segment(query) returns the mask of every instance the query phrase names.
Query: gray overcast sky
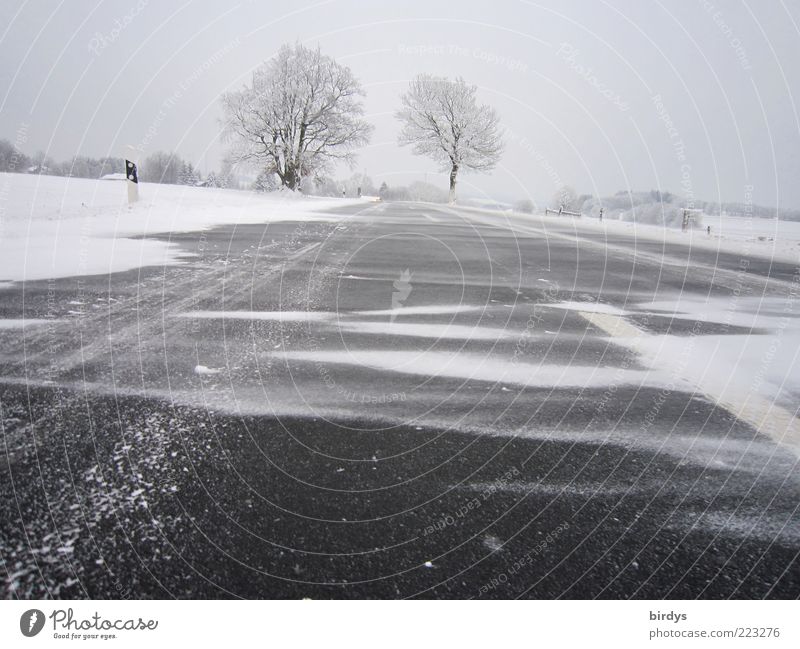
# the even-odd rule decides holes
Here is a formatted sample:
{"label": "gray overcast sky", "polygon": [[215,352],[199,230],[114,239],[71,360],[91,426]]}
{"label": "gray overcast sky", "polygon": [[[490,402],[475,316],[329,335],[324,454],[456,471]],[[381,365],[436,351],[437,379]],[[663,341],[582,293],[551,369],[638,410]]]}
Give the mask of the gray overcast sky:
{"label": "gray overcast sky", "polygon": [[371,145],[361,153],[357,169],[367,171],[376,181],[403,182],[425,176],[445,185],[434,164],[396,146],[398,126],[392,115],[409,78],[419,71],[461,77],[479,86],[482,100],[495,106],[508,130],[507,151],[500,166],[490,175],[464,175],[461,186],[465,192],[508,198],[528,196],[545,201],[561,183],[571,184],[581,193],[605,195],[623,189],[662,189],[705,200],[745,201],[746,186],[752,185],[754,203],[800,208],[800,97],[800,4],[797,0],[764,2],[732,0],[527,2],[518,0],[369,2],[356,0],[313,2],[201,2],[4,0],[0,6],[0,136],[13,141],[26,134],[25,152],[44,150],[58,160],[75,155],[120,155],[126,143],[146,150],[176,150],[207,171],[217,166],[225,147],[219,142],[220,93],[244,83],[253,67],[272,56],[282,43],[298,41],[320,46],[323,52],[350,66],[365,86],[367,114],[376,127]]}

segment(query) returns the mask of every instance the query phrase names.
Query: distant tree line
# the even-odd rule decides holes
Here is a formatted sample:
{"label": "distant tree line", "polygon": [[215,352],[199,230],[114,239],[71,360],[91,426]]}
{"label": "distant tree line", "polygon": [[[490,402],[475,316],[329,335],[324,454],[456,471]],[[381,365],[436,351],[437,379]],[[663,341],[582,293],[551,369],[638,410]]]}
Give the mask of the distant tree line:
{"label": "distant tree line", "polygon": [[390,186],[385,182],[382,183],[377,193],[381,199],[387,201],[416,201],[436,203],[448,203],[450,199],[450,195],[448,191],[435,185],[421,181],[415,181],[406,186]]}
{"label": "distant tree line", "polygon": [[[378,197],[385,201],[415,201],[439,203],[448,203],[449,195],[447,190],[427,182],[415,181],[407,185],[390,185],[385,181],[378,187],[369,176],[363,173],[355,173],[345,179],[336,179],[326,176],[306,178],[299,189],[303,193],[314,196],[355,198],[360,196],[369,197]],[[253,191],[268,192],[280,190],[285,187],[277,174],[262,170],[250,187]]]}
{"label": "distant tree line", "polygon": [[3,138],[0,142],[0,171],[5,172],[30,173],[40,173],[49,175],[68,176],[87,178],[98,178],[111,173],[123,173],[125,169],[124,159],[120,158],[107,157],[101,158],[93,158],[85,156],[77,156],[67,162],[58,162],[41,152],[29,156],[15,148],[10,141]]}
{"label": "distant tree line", "polygon": [[212,171],[204,178],[191,162],[183,159],[175,153],[156,151],[139,163],[139,176],[142,181],[156,183],[195,186],[226,187],[230,180],[230,174],[218,174]]}
{"label": "distant tree line", "polygon": [[[734,216],[760,218],[778,218],[788,221],[800,221],[800,210],[794,209],[768,207],[741,203],[704,201],[696,200],[689,202],[677,194],[662,190],[639,191],[621,190],[610,196],[598,197],[586,194],[579,195],[569,186],[563,186],[555,193],[548,206],[553,211],[560,209],[570,212],[579,212],[584,215],[599,217],[601,208],[606,218],[616,220],[678,226],[682,223],[684,210],[688,208],[694,210],[694,222],[697,226],[702,223],[702,215],[724,214]],[[515,211],[532,214],[536,209],[530,198],[519,201],[512,206]]]}
{"label": "distant tree line", "polygon": [[[660,190],[640,191],[628,191],[622,190],[611,196],[599,198],[588,196],[580,196],[576,201],[582,213],[597,216],[602,206],[607,217],[627,221],[635,221],[679,226],[684,208],[692,208],[708,215],[725,214],[733,216],[760,218],[774,218],[778,216],[781,220],[792,221],[800,221],[800,210],[733,203],[694,200],[690,203],[677,194]],[[697,221],[702,217],[698,216]]]}
{"label": "distant tree line", "polygon": [[[126,171],[124,158],[110,157],[93,158],[88,156],[75,156],[70,161],[57,162],[42,152],[29,156],[15,148],[11,142],[5,139],[0,139],[0,172],[31,173],[78,178],[99,179],[111,174],[122,174]],[[213,171],[203,177],[191,162],[185,160],[175,153],[156,151],[139,163],[139,179],[146,182],[195,186],[218,187],[238,186],[238,181],[235,177],[235,165],[229,160],[223,161],[222,170],[218,173]]]}

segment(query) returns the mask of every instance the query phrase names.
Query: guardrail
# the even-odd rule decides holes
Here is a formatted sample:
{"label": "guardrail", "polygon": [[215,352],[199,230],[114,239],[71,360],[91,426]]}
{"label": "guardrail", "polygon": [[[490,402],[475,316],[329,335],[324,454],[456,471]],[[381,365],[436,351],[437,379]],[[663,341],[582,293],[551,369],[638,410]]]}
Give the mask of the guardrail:
{"label": "guardrail", "polygon": [[557,210],[553,210],[546,207],[545,212],[546,216],[550,213],[561,215],[565,215],[577,217],[581,218],[582,214],[579,212],[574,212],[566,210],[561,209]]}

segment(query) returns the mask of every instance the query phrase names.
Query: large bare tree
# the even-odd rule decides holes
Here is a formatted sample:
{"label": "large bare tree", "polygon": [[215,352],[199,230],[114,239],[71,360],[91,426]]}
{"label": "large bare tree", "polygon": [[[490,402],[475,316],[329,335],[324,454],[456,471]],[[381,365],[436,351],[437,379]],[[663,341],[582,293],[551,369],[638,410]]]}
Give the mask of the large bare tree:
{"label": "large bare tree", "polygon": [[476,86],[467,85],[461,77],[454,80],[420,73],[413,79],[408,90],[401,98],[403,107],[396,115],[402,124],[399,140],[400,145],[412,145],[414,154],[428,156],[441,164],[443,171],[450,171],[450,201],[454,202],[458,170],[489,171],[495,167],[502,155],[503,143],[499,128],[499,119],[494,109],[486,105],[479,105],[476,100]]}
{"label": "large bare tree", "polygon": [[264,172],[277,174],[283,186],[293,190],[300,188],[301,179],[327,172],[334,161],[343,160],[353,164],[354,149],[367,143],[372,127],[363,119],[362,88],[350,70],[319,51],[297,44],[282,46],[276,57],[255,70],[251,85],[223,96],[226,133],[235,146],[234,152],[238,159],[255,162]]}

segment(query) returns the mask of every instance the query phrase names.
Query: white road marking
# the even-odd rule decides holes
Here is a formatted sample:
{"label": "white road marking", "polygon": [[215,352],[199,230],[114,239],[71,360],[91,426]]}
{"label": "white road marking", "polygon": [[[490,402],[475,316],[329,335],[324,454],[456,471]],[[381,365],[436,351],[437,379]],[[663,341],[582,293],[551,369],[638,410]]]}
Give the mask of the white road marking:
{"label": "white road marking", "polygon": [[[749,390],[730,381],[730,377],[715,376],[705,371],[702,375],[688,379],[708,398],[757,430],[800,456],[800,420],[790,411]],[[645,340],[653,338],[621,316],[615,314],[580,311],[580,315],[623,345],[636,351],[646,359],[654,361],[653,356],[641,345]],[[681,368],[678,362],[674,362],[674,367],[659,367],[666,372],[675,369],[679,372]],[[670,364],[668,359],[661,357],[658,362]]]}
{"label": "white road marking", "polygon": [[[579,311],[580,315],[591,323],[604,331],[614,338],[626,338],[634,341],[644,336],[644,332],[619,315],[607,312],[593,311]],[[633,347],[634,342],[624,343]]]}

